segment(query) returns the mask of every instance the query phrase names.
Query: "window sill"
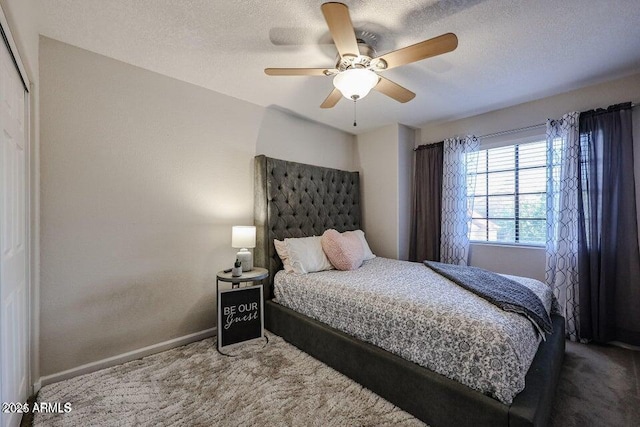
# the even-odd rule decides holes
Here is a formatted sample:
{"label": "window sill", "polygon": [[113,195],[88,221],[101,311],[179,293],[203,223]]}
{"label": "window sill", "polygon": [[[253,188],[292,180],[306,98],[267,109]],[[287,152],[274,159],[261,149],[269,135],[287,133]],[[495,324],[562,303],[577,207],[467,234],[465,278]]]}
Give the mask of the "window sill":
{"label": "window sill", "polygon": [[527,249],[541,250],[545,250],[545,245],[523,244],[504,243],[494,242],[470,241],[470,245],[485,246],[493,246],[506,248]]}

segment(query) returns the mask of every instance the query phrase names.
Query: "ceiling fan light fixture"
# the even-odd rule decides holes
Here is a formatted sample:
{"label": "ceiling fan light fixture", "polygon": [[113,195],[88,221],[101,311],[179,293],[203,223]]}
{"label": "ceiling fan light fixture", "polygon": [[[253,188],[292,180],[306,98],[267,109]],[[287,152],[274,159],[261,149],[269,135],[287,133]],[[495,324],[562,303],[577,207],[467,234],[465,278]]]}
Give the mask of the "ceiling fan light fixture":
{"label": "ceiling fan light fixture", "polygon": [[360,68],[352,68],[339,73],[334,77],[333,82],[335,88],[339,90],[346,99],[353,100],[362,99],[376,86],[379,80],[379,76],[374,72],[368,69]]}

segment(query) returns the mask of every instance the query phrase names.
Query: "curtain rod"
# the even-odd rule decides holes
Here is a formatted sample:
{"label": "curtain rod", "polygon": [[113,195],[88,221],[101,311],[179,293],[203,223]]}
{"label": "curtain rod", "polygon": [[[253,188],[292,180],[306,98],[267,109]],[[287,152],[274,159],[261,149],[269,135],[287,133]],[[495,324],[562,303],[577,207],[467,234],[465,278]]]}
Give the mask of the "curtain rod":
{"label": "curtain rod", "polygon": [[480,136],[477,138],[481,139],[490,138],[503,135],[519,132],[533,129],[541,127],[546,126],[546,122],[542,123],[528,126],[509,130],[497,132]]}
{"label": "curtain rod", "polygon": [[[497,132],[485,135],[479,136],[478,135],[478,139],[492,138],[493,137],[514,133],[546,126],[546,122],[542,123],[528,126],[514,129]],[[434,145],[438,143],[430,143],[428,144],[422,144],[414,148],[414,151],[416,151],[422,147],[428,145]]]}
{"label": "curtain rod", "polygon": [[[477,137],[480,139],[489,138],[519,132],[534,129],[539,127],[546,126],[546,122],[542,123],[528,126],[509,130],[497,132]],[[639,104],[635,103],[631,103],[631,108],[633,108],[637,106]]]}
{"label": "curtain rod", "polygon": [[[539,127],[546,126],[546,122],[542,123],[528,126],[509,130],[497,132],[477,137],[480,139],[490,138],[518,132],[534,129]],[[631,103],[631,108],[637,107],[640,103]],[[417,147],[413,150],[416,151],[420,146],[425,145],[431,145],[429,144],[422,144]]]}

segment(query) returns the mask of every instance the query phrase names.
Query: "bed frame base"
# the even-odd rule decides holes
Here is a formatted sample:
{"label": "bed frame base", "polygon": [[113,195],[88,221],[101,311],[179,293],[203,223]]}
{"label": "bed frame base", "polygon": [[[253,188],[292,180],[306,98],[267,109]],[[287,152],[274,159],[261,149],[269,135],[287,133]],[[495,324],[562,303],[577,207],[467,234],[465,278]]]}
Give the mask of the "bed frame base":
{"label": "bed frame base", "polygon": [[564,319],[560,316],[552,316],[554,332],[540,347],[526,376],[526,387],[514,400],[512,404],[508,406],[450,379],[370,344],[358,340],[346,334],[271,301],[265,301],[266,328],[305,352],[340,372],[433,427],[444,426],[544,426],[548,421],[564,355]]}

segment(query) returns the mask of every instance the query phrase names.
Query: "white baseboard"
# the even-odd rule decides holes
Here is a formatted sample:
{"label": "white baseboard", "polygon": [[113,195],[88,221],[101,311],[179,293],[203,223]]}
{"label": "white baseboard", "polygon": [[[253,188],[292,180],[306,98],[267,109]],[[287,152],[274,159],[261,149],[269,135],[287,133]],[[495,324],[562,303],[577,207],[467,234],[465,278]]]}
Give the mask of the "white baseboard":
{"label": "white baseboard", "polygon": [[89,373],[137,359],[166,350],[184,345],[216,335],[217,327],[183,336],[135,350],[83,365],[67,370],[53,374],[41,377],[33,385],[35,391],[46,385]]}
{"label": "white baseboard", "polygon": [[617,341],[612,341],[608,343],[608,344],[622,348],[634,351],[640,351],[640,346],[636,346]]}

